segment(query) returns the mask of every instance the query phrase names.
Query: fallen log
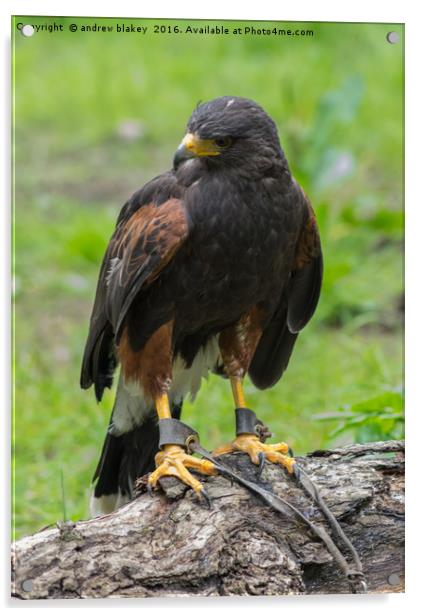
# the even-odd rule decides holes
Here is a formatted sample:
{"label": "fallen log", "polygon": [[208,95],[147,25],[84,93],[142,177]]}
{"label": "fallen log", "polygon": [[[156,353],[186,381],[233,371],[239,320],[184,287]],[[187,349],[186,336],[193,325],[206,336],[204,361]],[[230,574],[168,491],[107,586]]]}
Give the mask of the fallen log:
{"label": "fallen log", "polygon": [[[206,488],[212,500],[211,510],[197,503],[194,495],[176,480],[166,479],[161,483],[166,493],[156,493],[152,499],[146,492],[144,479],[139,482],[138,495],[133,501],[112,514],[85,521],[61,523],[19,540],[12,547],[12,595],[21,599],[155,597],[179,596],[264,595],[347,593],[350,588],[324,545],[307,527],[272,510],[242,487],[218,476],[205,478]],[[315,452],[297,460],[319,488],[324,499],[355,546],[362,561],[369,593],[404,592],[404,444],[400,441],[388,441]],[[267,463],[261,479],[266,487],[290,502],[313,521],[329,529],[317,507],[282,468]],[[255,478],[257,469],[243,453],[224,456],[224,462],[250,478]]]}

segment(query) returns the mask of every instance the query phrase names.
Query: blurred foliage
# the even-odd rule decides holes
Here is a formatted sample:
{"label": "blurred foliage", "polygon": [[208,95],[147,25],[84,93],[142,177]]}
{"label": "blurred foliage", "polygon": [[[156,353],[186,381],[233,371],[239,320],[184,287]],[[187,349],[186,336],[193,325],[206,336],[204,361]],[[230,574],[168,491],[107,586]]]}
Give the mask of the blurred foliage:
{"label": "blurred foliage", "polygon": [[315,418],[324,421],[336,421],[337,427],[329,433],[329,438],[334,439],[345,433],[352,432],[355,441],[359,443],[392,439],[404,439],[404,419],[403,414],[404,398],[402,390],[388,390],[372,398],[351,405],[347,404],[341,406],[338,413],[328,413],[324,415],[315,416]]}
{"label": "blurred foliage", "polygon": [[[293,173],[311,198],[320,226],[326,273],[317,314],[299,338],[288,370],[275,388],[260,393],[246,382],[248,403],[297,454],[352,439],[385,438],[402,434],[402,401],[397,396],[402,380],[403,261],[402,256],[402,136],[403,46],[386,43],[389,24],[305,24],[316,32],[312,38],[176,36],[68,33],[67,26],[88,19],[32,17],[18,21],[63,23],[64,33],[37,33],[30,39],[14,36],[14,143],[15,161],[14,224],[15,380],[14,403],[14,529],[18,537],[62,518],[64,507],[72,519],[86,517],[90,483],[105,433],[114,393],[109,391],[99,407],[90,393],[78,389],[80,364],[100,262],[122,203],[146,181],[169,167],[190,113],[198,101],[226,94],[246,96],[257,100],[274,117]],[[186,401],[183,418],[200,432],[203,443],[210,448],[233,437],[233,403],[227,382],[210,376],[194,402]],[[343,409],[321,422],[314,418],[326,409]],[[402,26],[393,26],[403,36]]]}

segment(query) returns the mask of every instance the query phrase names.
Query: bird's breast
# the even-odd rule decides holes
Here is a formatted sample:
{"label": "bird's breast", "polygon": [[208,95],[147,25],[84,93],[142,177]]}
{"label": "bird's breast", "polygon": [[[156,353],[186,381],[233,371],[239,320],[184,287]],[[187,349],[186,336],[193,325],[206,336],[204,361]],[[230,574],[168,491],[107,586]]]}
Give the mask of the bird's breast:
{"label": "bird's breast", "polygon": [[220,182],[215,178],[211,181],[198,180],[192,188],[192,193],[187,202],[187,207],[192,224],[192,231],[190,235],[191,252],[208,268],[210,274],[219,272],[221,267],[226,271],[243,269],[254,271],[260,271],[270,265],[275,267],[285,259],[290,250],[293,238],[298,234],[292,219],[292,212],[287,200],[285,204],[276,185],[271,192],[264,190],[260,183]]}
{"label": "bird's breast", "polygon": [[215,181],[201,184],[201,179],[192,188],[191,198],[186,202],[191,224],[191,234],[175,263],[174,274],[177,278],[179,300],[177,304],[185,314],[199,315],[212,315],[216,318],[230,318],[255,302],[265,300],[273,294],[280,292],[280,286],[289,273],[296,230],[289,220],[289,213],[280,200],[253,186],[240,188]]}

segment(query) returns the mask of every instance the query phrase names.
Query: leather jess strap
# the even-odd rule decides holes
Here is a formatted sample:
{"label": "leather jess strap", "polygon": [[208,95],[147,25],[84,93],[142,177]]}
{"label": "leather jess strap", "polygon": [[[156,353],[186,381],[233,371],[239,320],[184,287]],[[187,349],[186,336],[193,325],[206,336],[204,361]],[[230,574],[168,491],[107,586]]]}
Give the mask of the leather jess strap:
{"label": "leather jess strap", "polygon": [[195,437],[199,438],[198,433],[186,424],[177,419],[170,418],[166,419],[161,419],[159,422],[159,448],[162,449],[166,445],[172,444],[187,448],[190,438]]}
{"label": "leather jess strap", "polygon": [[272,437],[271,433],[262,421],[257,418],[255,413],[251,409],[244,407],[235,408],[236,426],[236,435],[245,434],[252,434],[258,436],[261,442],[265,442],[266,438]]}

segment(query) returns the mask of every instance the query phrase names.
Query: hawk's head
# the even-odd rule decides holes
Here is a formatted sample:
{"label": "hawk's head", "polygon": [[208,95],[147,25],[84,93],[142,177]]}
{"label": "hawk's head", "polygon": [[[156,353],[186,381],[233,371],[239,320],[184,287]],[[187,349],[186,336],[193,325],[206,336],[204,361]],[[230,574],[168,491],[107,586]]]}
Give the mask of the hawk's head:
{"label": "hawk's head", "polygon": [[224,165],[240,167],[248,167],[252,164],[260,166],[265,160],[283,157],[276,126],[274,122],[266,112],[254,101],[245,98],[229,96],[224,96],[199,105],[192,114],[187,127],[187,132],[175,154],[174,161],[175,169],[186,160],[194,158],[202,159],[206,165]]}

